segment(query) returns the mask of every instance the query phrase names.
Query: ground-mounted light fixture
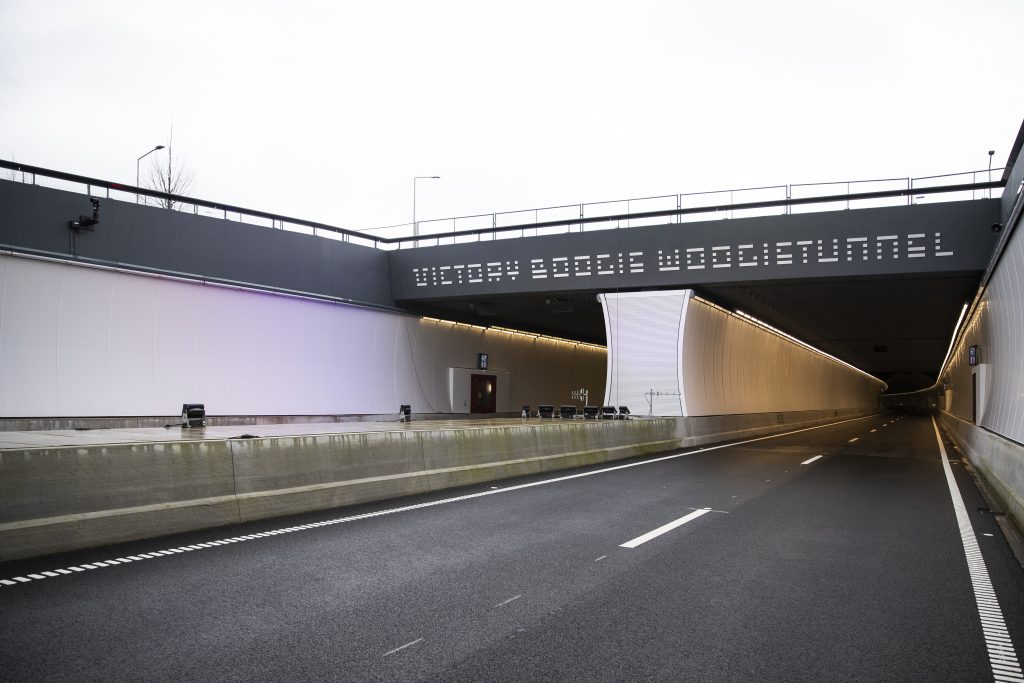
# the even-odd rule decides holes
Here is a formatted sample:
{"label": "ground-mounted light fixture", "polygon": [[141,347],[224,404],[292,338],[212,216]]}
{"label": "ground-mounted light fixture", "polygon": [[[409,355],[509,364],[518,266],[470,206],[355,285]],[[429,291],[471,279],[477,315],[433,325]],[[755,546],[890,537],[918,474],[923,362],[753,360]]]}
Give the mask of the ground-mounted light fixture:
{"label": "ground-mounted light fixture", "polygon": [[182,404],[181,425],[184,428],[206,427],[206,413],[204,404],[192,403],[194,404]]}

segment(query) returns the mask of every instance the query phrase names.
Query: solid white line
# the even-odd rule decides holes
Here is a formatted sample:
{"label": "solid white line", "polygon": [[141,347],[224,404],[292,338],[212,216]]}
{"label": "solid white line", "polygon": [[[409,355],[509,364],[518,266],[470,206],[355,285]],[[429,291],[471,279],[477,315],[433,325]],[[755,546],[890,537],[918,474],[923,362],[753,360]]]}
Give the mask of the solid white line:
{"label": "solid white line", "polygon": [[633,549],[642,544],[695,519],[711,511],[711,508],[704,508],[693,512],[620,545],[620,547]]}
{"label": "solid white line", "polygon": [[494,606],[494,608],[498,608],[510,603],[521,598],[523,595],[517,595],[504,601]]}
{"label": "solid white line", "polygon": [[[341,517],[313,523],[307,528],[316,528],[405,512],[459,502],[496,494],[501,494],[641,466],[658,463],[692,455],[709,452],[836,426],[850,422],[867,419],[872,416],[863,416],[826,424],[807,427],[786,432],[712,446],[590,471],[465,495],[345,517]],[[242,542],[302,530],[303,526],[257,533],[250,536],[233,537],[229,542]],[[147,553],[139,553],[137,557],[141,559],[151,559],[184,552],[180,549],[166,549]],[[227,544],[229,539],[195,544],[205,549]],[[95,562],[91,565],[79,565],[88,569],[93,569],[109,566],[102,562]],[[26,583],[32,579],[21,578]]]}
{"label": "solid white line", "polygon": [[817,455],[801,463],[801,465],[808,465],[824,457],[823,455]]}
{"label": "solid white line", "polygon": [[[964,501],[957,484],[936,422],[933,416],[932,421],[943,467],[960,531],[962,543],[982,625],[983,634],[990,659],[995,655],[999,656],[1001,664],[992,663],[994,673],[997,677],[1011,675],[1016,677],[1022,674],[1012,643],[1005,642],[1008,634],[989,575],[968,515]],[[992,645],[993,640],[1000,643],[998,649]]]}
{"label": "solid white line", "polygon": [[420,642],[424,639],[420,638],[418,639],[387,652],[381,656],[384,657],[393,654]]}

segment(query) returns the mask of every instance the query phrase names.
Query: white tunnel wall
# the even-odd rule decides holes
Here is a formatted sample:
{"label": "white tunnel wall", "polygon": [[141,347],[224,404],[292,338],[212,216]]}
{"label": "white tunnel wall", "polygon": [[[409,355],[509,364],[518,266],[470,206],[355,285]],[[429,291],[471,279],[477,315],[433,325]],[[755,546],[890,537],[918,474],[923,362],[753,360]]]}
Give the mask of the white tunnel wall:
{"label": "white tunnel wall", "polygon": [[[1011,238],[974,314],[968,322],[957,346],[952,351],[949,363],[941,379],[949,389],[947,411],[967,421],[977,418],[977,423],[983,427],[1019,443],[1024,443],[1024,351],[1021,344],[1024,339],[1024,237],[1019,225]],[[977,345],[977,365],[971,366],[969,362],[969,348]],[[971,382],[976,382],[977,390],[975,417],[975,399]]]}
{"label": "white tunnel wall", "polygon": [[[680,393],[675,404],[655,398],[653,414],[695,416],[874,407],[885,384],[749,320],[694,297],[691,290],[602,295],[609,341],[609,373],[606,403],[629,405],[633,411],[647,413],[648,403],[644,393],[664,386]],[[675,345],[669,343],[673,329],[677,330]]]}
{"label": "white tunnel wall", "polygon": [[395,414],[400,404],[409,403],[415,412],[450,413],[449,368],[476,368],[478,353],[489,353],[489,369],[509,373],[508,405],[497,409],[517,411],[522,404],[569,402],[569,391],[586,385],[593,397],[603,395],[606,358],[605,349],[439,322],[401,314],[266,293],[4,255],[0,257],[0,417],[129,416],[174,415],[185,402],[203,402],[210,414],[261,415]]}
{"label": "white tunnel wall", "polygon": [[627,406],[635,414],[673,416],[684,416],[681,395],[679,353],[682,324],[692,290],[671,292],[640,292],[597,295],[603,306],[609,355],[604,405]]}

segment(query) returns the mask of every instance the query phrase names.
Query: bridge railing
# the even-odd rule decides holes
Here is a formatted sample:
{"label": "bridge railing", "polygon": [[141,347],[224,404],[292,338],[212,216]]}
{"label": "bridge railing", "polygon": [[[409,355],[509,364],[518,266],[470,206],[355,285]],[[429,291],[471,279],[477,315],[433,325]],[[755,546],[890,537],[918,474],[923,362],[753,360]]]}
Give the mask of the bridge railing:
{"label": "bridge railing", "polygon": [[761,216],[1000,197],[1002,190],[1002,168],[929,176],[763,186],[584,203],[420,221],[358,230],[344,229],[322,223],[178,195],[0,160],[0,180],[14,181],[93,196],[174,210],[212,218],[293,231],[381,249],[408,248],[546,235]]}

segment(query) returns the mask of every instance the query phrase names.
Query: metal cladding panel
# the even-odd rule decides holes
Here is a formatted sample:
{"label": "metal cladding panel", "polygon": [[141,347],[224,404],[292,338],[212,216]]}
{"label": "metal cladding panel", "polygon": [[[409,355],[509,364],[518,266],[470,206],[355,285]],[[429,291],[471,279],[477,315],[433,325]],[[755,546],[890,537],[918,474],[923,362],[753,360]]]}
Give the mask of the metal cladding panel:
{"label": "metal cladding panel", "polygon": [[396,250],[387,253],[394,300],[407,300],[549,291],[604,290],[789,279],[984,271],[998,235],[989,229],[1000,217],[1000,201],[993,199],[922,205],[774,216],[582,232]]}
{"label": "metal cladding panel", "polygon": [[595,396],[602,396],[606,354],[601,348],[447,323],[360,307],[0,254],[0,417],[69,417],[174,415],[183,403],[204,402],[210,415],[279,415],[394,414],[400,404],[411,404],[414,412],[451,412],[448,385],[450,368],[476,368],[477,353],[489,352],[492,370],[508,372],[511,405],[566,401],[571,390],[584,386]]}
{"label": "metal cladding panel", "polygon": [[649,414],[664,416],[683,416],[682,398],[679,384],[680,364],[681,325],[692,290],[670,292],[648,292],[599,295],[605,309],[609,333],[609,377],[604,401],[605,405],[627,405],[634,414]]}
{"label": "metal cladding panel", "polygon": [[[951,355],[950,361],[942,380],[949,386],[947,411],[968,421],[972,420],[976,408],[979,425],[1019,443],[1024,443],[1024,237],[1018,225],[1008,244],[974,315],[966,324],[965,332]],[[977,346],[977,365],[971,366],[969,360],[971,346]],[[977,389],[976,405],[972,390],[972,375],[976,375]]]}

